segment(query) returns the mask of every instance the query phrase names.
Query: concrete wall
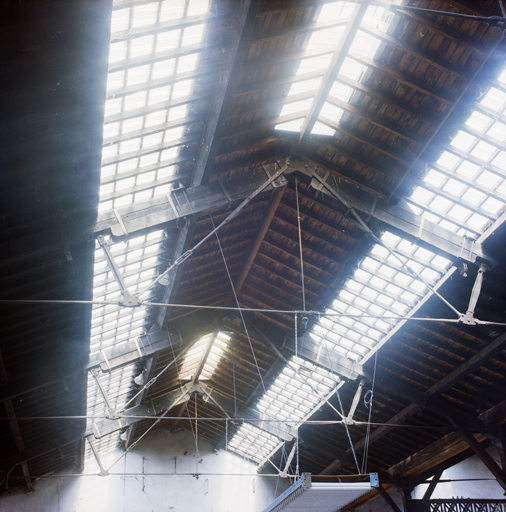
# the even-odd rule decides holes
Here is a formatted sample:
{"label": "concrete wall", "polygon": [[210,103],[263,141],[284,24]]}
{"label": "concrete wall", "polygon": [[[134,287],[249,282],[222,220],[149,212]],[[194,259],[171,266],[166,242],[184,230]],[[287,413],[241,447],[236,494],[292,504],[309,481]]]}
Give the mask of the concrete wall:
{"label": "concrete wall", "polygon": [[[0,498],[0,512],[158,512],[162,511],[197,512],[259,512],[275,498],[276,484],[278,496],[289,485],[288,481],[256,475],[255,465],[229,452],[221,451],[214,453],[209,443],[200,440],[198,458],[192,434],[185,432],[171,433],[164,429],[159,429],[145,438],[109,471],[111,475],[103,477],[95,475],[100,471],[94,460],[88,463],[83,476],[70,478],[62,476],[43,479],[35,482],[35,490],[30,494],[19,494]],[[108,469],[123,452],[118,450],[103,458],[103,465]],[[159,474],[142,476],[144,465],[144,473],[170,473],[171,477]],[[192,474],[201,473],[198,479]]]}

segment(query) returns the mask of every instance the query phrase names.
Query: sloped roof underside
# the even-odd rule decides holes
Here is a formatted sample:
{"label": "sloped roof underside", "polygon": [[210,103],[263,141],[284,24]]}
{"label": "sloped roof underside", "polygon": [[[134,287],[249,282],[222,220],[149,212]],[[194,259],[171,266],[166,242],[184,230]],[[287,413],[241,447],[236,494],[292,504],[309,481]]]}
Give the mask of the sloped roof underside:
{"label": "sloped roof underside", "polygon": [[[106,68],[107,38],[78,46],[65,45],[66,52],[95,52],[94,74],[93,109],[79,95],[79,71],[63,58],[54,71],[68,89],[81,100],[60,105],[50,92],[45,102],[38,86],[18,90],[19,97],[34,96],[50,109],[46,139],[19,112],[13,107],[12,145],[5,148],[20,181],[5,184],[13,196],[5,215],[4,299],[91,299],[123,303],[80,305],[3,305],[5,338],[0,347],[3,363],[2,471],[16,484],[30,485],[30,478],[83,458],[83,432],[99,454],[120,442],[130,447],[151,428],[189,429],[219,446],[227,446],[272,472],[268,459],[281,468],[299,432],[298,470],[314,473],[357,473],[364,469],[365,425],[349,424],[349,437],[343,425],[329,423],[348,414],[361,377],[365,385],[353,419],[365,423],[370,416],[362,397],[374,385],[372,422],[403,424],[411,428],[371,427],[366,470],[381,472],[383,478],[426,479],[441,465],[453,463],[471,452],[447,420],[472,429],[485,445],[484,429],[504,422],[504,326],[474,324],[474,318],[501,323],[504,318],[504,271],[499,263],[504,254],[506,80],[500,29],[478,21],[334,2],[198,2],[190,2],[114,3],[108,74]],[[409,5],[484,16],[501,14],[496,1],[414,2]],[[47,190],[27,187],[34,157],[21,159],[26,139],[50,166],[38,180]],[[129,293],[134,296],[172,265],[172,270],[140,298],[149,302],[209,307],[124,306]],[[22,42],[10,62],[14,87],[20,76],[13,71],[35,65]],[[466,314],[480,264],[485,277],[476,308],[461,321],[455,311]],[[16,421],[15,417],[83,415],[88,402],[88,423],[66,420]],[[236,209],[241,201],[269,179],[270,183],[214,235],[204,239]],[[61,149],[92,138],[96,143],[66,157]],[[129,292],[122,291],[107,260],[110,252]],[[59,50],[48,44],[37,50],[52,59]],[[67,128],[74,115],[80,120],[81,134]],[[57,360],[76,360],[52,375]],[[108,19],[110,13],[97,7],[96,20]],[[90,361],[84,362],[91,326]],[[35,376],[34,357],[44,362]],[[454,322],[415,320],[410,318],[450,319]],[[64,182],[66,194],[51,185]],[[83,370],[88,370],[87,401]],[[155,423],[153,412],[167,418]]]}

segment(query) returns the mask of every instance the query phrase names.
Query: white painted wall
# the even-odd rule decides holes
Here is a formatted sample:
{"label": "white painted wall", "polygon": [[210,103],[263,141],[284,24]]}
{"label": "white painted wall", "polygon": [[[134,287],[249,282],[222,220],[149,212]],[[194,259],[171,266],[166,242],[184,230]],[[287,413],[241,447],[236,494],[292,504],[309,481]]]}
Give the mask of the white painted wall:
{"label": "white painted wall", "polygon": [[[214,454],[209,443],[199,439],[199,457],[197,457],[195,443],[191,433],[185,432],[171,433],[164,429],[159,429],[141,440],[138,445],[110,470],[111,475],[102,477],[96,475],[100,471],[94,460],[87,464],[84,474],[94,475],[69,478],[61,476],[36,481],[32,494],[19,494],[0,498],[0,512],[160,512],[164,511],[189,512],[259,512],[274,500],[277,478],[256,476],[255,465],[231,453],[222,450]],[[102,458],[104,467],[109,468],[123,452],[118,450]],[[279,480],[277,495],[284,491],[289,484],[286,480]],[[144,473],[170,473],[172,476],[158,475],[141,476],[144,457]],[[197,472],[202,475],[197,479],[193,475]],[[130,476],[120,476],[129,473],[135,473]]]}
{"label": "white painted wall", "polygon": [[[477,456],[473,456],[467,459],[443,472],[441,479],[465,479],[465,481],[442,482],[437,485],[430,499],[466,498],[483,499],[505,499],[504,491],[495,480],[493,476]],[[429,484],[423,484],[415,488],[412,497],[421,500]],[[498,451],[495,447],[491,447],[487,451],[496,461],[500,465],[499,455]]]}
{"label": "white painted wall", "polygon": [[[477,499],[505,499],[505,495],[502,489],[489,471],[476,455],[467,459],[443,472],[441,479],[462,480],[460,481],[438,483],[430,499],[472,498]],[[374,500],[358,508],[354,512],[393,512],[383,498],[379,497]],[[402,494],[393,488],[389,493],[402,512],[404,510]],[[422,499],[429,484],[423,484],[416,487],[412,494],[412,499]],[[490,447],[487,452],[499,463],[499,455],[497,449]]]}

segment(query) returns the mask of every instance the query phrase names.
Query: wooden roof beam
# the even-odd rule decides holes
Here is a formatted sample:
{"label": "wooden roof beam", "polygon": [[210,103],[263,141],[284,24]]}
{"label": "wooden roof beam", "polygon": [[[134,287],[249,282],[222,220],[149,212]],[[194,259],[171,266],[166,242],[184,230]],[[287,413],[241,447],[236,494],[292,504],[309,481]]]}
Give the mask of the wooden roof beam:
{"label": "wooden roof beam", "polygon": [[[498,484],[506,491],[506,468],[501,468],[481,445],[472,433],[456,427],[459,434],[487,468],[495,478]],[[451,423],[456,426],[455,422],[451,417],[450,419]]]}
{"label": "wooden roof beam", "polygon": [[196,186],[202,183],[209,168],[213,166],[217,147],[223,126],[230,108],[236,82],[243,63],[246,59],[249,42],[259,5],[261,0],[239,0],[233,3],[233,21],[230,27],[231,40],[223,46],[224,54],[219,75],[220,79],[216,86],[213,97],[195,166],[191,185]]}
{"label": "wooden roof beam", "polygon": [[320,85],[320,87],[303,122],[296,147],[299,147],[307,141],[316,122],[322,108],[335,81],[335,79],[348,53],[352,43],[367,9],[367,4],[356,6],[348,22],[334,54]]}
{"label": "wooden roof beam", "polygon": [[452,41],[453,42],[465,47],[469,50],[483,58],[486,56],[486,52],[478,44],[471,40],[460,34],[449,32],[445,26],[439,24],[426,16],[412,12],[400,9],[396,10],[396,14],[406,19],[418,24],[443,37]]}
{"label": "wooden roof beam", "polygon": [[[248,176],[217,183],[173,190],[170,195],[156,197],[150,200],[116,209],[115,212],[109,212],[99,215],[97,223],[89,229],[90,235],[95,236],[109,232],[116,237],[130,237],[141,231],[156,229],[163,225],[181,218],[206,213],[218,208],[226,207],[233,201],[244,199],[267,183],[267,172],[273,173],[278,171],[277,162],[266,166],[262,166],[251,171]],[[261,191],[265,193],[284,186],[285,182],[282,175]],[[287,160],[279,164],[283,165]]]}
{"label": "wooden roof beam", "polygon": [[277,39],[275,38],[294,36],[300,33],[307,34],[311,32],[344,26],[348,22],[344,19],[341,20],[321,21],[310,22],[312,23],[301,24],[294,26],[290,26],[280,29],[278,28],[271,30],[256,33],[250,42],[252,43],[265,41],[269,39]]}
{"label": "wooden roof beam", "polygon": [[370,68],[379,70],[400,83],[421,93],[448,107],[452,107],[453,103],[451,99],[445,97],[438,91],[433,90],[433,89],[415,82],[413,78],[388,67],[381,63],[363,56],[357,53],[350,52],[348,56],[352,59]]}
{"label": "wooden roof beam", "polygon": [[[389,169],[384,166],[373,165],[372,163],[360,158],[359,156],[338,146],[332,145],[334,144],[324,142],[320,144],[320,147],[328,148],[338,153],[355,164],[359,165],[368,169],[376,174],[380,174],[385,179],[392,179],[392,168]],[[319,121],[335,129],[340,132],[344,133],[344,130],[341,129],[341,125],[332,121],[322,115]]]}
{"label": "wooden roof beam", "polygon": [[[462,380],[470,373],[487,362],[492,357],[503,349],[506,345],[506,332],[499,336],[491,343],[445,377],[429,388],[424,394],[426,400],[434,398],[438,396]],[[395,427],[390,425],[402,424],[409,418],[419,412],[419,406],[415,403],[411,403],[387,421],[386,425],[379,427],[372,431],[369,437],[369,445],[375,442],[383,437]],[[341,459],[336,459],[328,466],[324,470],[321,474],[328,474],[341,465],[344,460],[352,455],[352,451],[349,447]],[[363,439],[354,445],[355,452],[364,448],[366,441]]]}
{"label": "wooden roof beam", "polygon": [[[373,217],[390,227],[425,243],[438,252],[454,258],[461,258],[474,263],[479,259],[494,264],[493,259],[487,255],[481,245],[476,243],[472,246],[465,238],[422,218],[400,204],[394,205],[380,201],[372,201],[370,205],[358,197],[347,192],[339,191],[326,182],[328,175],[317,169],[312,173],[317,173],[318,177],[312,180],[311,185],[314,189],[342,201],[349,208],[353,208],[367,216]],[[292,165],[293,169],[305,166],[293,160]]]}
{"label": "wooden roof beam", "polygon": [[360,30],[382,41],[391,45],[405,53],[407,53],[421,60],[427,64],[443,72],[452,74],[458,78],[463,78],[463,76],[454,65],[448,62],[443,62],[432,55],[428,54],[421,49],[416,47],[411,44],[393,37],[377,29],[367,26],[362,26]]}
{"label": "wooden roof beam", "polygon": [[239,293],[249,273],[263,241],[278,207],[286,187],[281,188],[272,199],[269,205],[263,222],[260,228],[247,260],[239,278],[235,286],[236,293]]}
{"label": "wooden roof beam", "polygon": [[[4,405],[8,420],[18,451],[22,453],[25,451],[25,447],[19,427],[12,401],[10,398],[4,401]],[[27,461],[20,462],[25,482],[25,483],[30,493],[33,489],[32,483],[28,468]],[[8,381],[7,375],[1,354],[0,352],[0,384],[5,385]]]}
{"label": "wooden roof beam", "polygon": [[[326,162],[321,158],[319,158],[315,155],[310,155],[306,154],[305,159],[315,164],[314,165],[323,169],[330,174],[347,183],[361,190],[368,192],[371,196],[386,199],[386,195],[383,193],[371,188],[361,181],[357,181],[346,174],[344,170],[335,166],[330,162]],[[338,149],[331,145],[324,144],[331,148]]]}
{"label": "wooden roof beam", "polygon": [[429,124],[436,122],[438,120],[429,112],[421,112],[407,103],[398,101],[393,97],[382,92],[378,89],[352,79],[343,75],[338,74],[336,77],[336,81],[340,82],[374,99],[403,112],[407,116],[423,121]]}
{"label": "wooden roof beam", "polygon": [[326,100],[331,104],[367,121],[376,127],[386,131],[398,138],[406,140],[408,143],[412,143],[418,146],[419,142],[409,134],[405,128],[403,131],[402,127],[393,125],[392,123],[376,115],[356,107],[337,98],[331,95],[329,95]]}

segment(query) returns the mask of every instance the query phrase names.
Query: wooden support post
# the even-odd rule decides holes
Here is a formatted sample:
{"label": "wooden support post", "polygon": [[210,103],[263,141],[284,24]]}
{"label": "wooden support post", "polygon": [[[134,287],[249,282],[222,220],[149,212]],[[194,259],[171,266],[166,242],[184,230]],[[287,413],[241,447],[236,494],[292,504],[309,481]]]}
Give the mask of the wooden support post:
{"label": "wooden support post", "polygon": [[423,496],[422,500],[429,500],[431,496],[440,479],[443,472],[443,469],[439,469],[434,475],[426,491]]}
{"label": "wooden support post", "polygon": [[380,484],[378,488],[378,490],[381,496],[384,500],[391,508],[394,512],[401,512],[401,511],[397,505],[390,496],[389,494],[381,484]]}
{"label": "wooden support post", "polygon": [[[481,445],[472,434],[461,429],[457,429],[458,433],[462,437],[493,475],[496,479],[498,484],[506,491],[506,472],[501,468]],[[455,425],[451,417],[449,418],[450,422]]]}

